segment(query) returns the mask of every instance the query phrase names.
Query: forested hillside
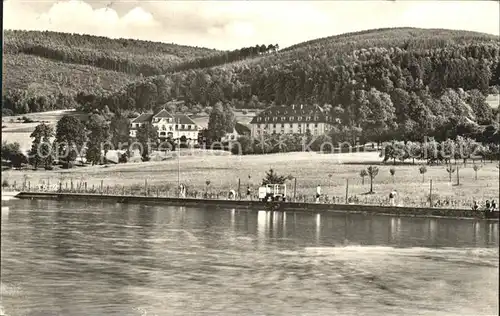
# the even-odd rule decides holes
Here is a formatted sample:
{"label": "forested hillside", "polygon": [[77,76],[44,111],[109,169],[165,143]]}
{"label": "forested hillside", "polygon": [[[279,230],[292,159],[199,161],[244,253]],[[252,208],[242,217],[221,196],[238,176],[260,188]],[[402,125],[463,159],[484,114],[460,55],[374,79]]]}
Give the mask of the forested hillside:
{"label": "forested hillside", "polygon": [[[126,84],[148,76],[166,74],[181,70],[210,67],[274,52],[280,47],[276,44],[258,45],[230,51],[219,51],[211,49],[128,39],[112,39],[96,36],[49,32],[25,31],[8,31],[4,32],[3,69],[3,85],[4,115],[61,109],[72,103],[77,92],[93,95],[99,95],[122,87]],[[63,98],[69,101],[54,103],[54,101]]]}
{"label": "forested hillside", "polygon": [[190,60],[217,53],[218,51],[210,49],[147,41],[128,39],[110,39],[105,37],[53,32],[21,31],[6,31],[4,35],[4,54],[24,54],[37,56],[68,63],[87,65],[114,71],[123,72],[133,75],[141,75],[146,76],[160,74],[170,70],[173,66],[186,60]]}
{"label": "forested hillside", "polygon": [[78,100],[88,109],[108,106],[112,111],[123,110],[146,111],[174,98],[184,100],[187,107],[212,106],[219,102],[230,102],[235,108],[263,108],[271,104],[314,103],[328,106],[341,121],[339,128],[345,135],[360,136],[365,139],[382,140],[398,135],[408,138],[419,138],[424,134],[445,138],[458,127],[475,128],[492,122],[494,114],[485,99],[486,94],[500,83],[499,51],[500,47],[497,36],[464,31],[430,30],[404,28],[368,31],[332,37],[301,44],[277,53],[261,55],[257,57],[215,67],[177,72],[172,74],[150,77],[131,84],[112,94],[96,96],[80,96]]}
{"label": "forested hillside", "polygon": [[4,34],[3,61],[3,114],[18,114],[67,108],[74,105],[74,97],[79,92],[97,95],[120,88],[128,83],[136,81],[147,75],[162,73],[162,71],[182,62],[216,54],[216,50],[178,45],[127,39],[112,39],[96,36],[49,32],[25,31],[12,31],[6,30]]}

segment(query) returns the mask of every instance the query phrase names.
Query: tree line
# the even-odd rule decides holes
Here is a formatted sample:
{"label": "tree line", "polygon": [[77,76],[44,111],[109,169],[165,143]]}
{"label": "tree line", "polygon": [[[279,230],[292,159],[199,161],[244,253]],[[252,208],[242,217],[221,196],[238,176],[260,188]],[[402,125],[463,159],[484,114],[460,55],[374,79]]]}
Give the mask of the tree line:
{"label": "tree line", "polygon": [[[426,160],[429,164],[434,163],[449,162],[450,159],[464,159],[464,162],[472,157],[483,159],[500,159],[500,131],[497,126],[491,125],[480,133],[467,136],[456,135],[452,138],[440,140],[433,137],[429,137],[421,141],[411,141],[391,140],[381,144],[381,157],[386,161],[404,161],[410,159]],[[298,134],[263,134],[259,137],[241,136],[233,143],[229,143],[227,149],[234,154],[246,155],[309,151],[332,153],[365,151],[367,147],[358,139],[351,139],[350,133],[339,129],[332,129],[329,133],[314,137],[308,129],[304,135]]]}
{"label": "tree line", "polygon": [[273,52],[276,52],[279,48],[278,44],[272,44],[266,45],[262,44],[260,45],[256,45],[252,47],[246,47],[227,52],[222,52],[207,56],[205,56],[192,60],[188,60],[181,63],[171,68],[176,71],[183,71],[191,69],[212,67],[246,59]]}
{"label": "tree line", "polygon": [[78,104],[72,95],[60,93],[56,95],[51,94],[47,95],[34,95],[25,90],[15,89],[10,89],[2,95],[2,116],[11,116],[17,114],[25,114],[35,112],[40,112],[57,110],[68,109],[78,107]]}
{"label": "tree line", "polygon": [[[120,158],[120,162],[126,162],[130,154],[128,150],[131,143],[129,135],[130,123],[128,118],[110,113],[95,113],[90,114],[86,121],[73,116],[67,115],[62,117],[57,123],[55,129],[51,125],[42,123],[37,126],[30,136],[33,140],[31,148],[26,156],[22,153],[18,144],[2,142],[2,159],[9,161],[15,167],[19,167],[23,164],[31,164],[35,169],[41,167],[51,171],[55,162],[65,168],[72,168],[77,158],[84,159],[92,165],[106,162],[106,154],[111,149],[127,150]],[[147,144],[145,139],[150,135],[151,130],[139,129],[137,133],[138,142],[145,148]],[[143,155],[148,157],[149,152]]]}

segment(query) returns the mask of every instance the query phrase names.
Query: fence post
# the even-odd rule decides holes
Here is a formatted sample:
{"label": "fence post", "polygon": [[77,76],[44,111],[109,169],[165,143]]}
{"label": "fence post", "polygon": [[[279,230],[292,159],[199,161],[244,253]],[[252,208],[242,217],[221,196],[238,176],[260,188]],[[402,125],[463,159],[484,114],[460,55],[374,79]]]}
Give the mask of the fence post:
{"label": "fence post", "polygon": [[74,188],[73,184],[73,180],[71,178],[70,182],[71,192],[73,192]]}
{"label": "fence post", "polygon": [[159,195],[159,188],[157,188],[156,194],[157,192],[156,196],[158,199]]}
{"label": "fence post", "polygon": [[147,179],[145,179],[145,196],[147,197],[148,196],[148,192]]}
{"label": "fence post", "polygon": [[14,191],[15,191],[17,186],[17,182],[15,180],[14,182]]}
{"label": "fence post", "polygon": [[50,177],[47,181],[47,191],[50,191]]}
{"label": "fence post", "polygon": [[65,185],[65,189],[67,192],[68,188],[68,183],[66,180]]}
{"label": "fence post", "polygon": [[240,190],[241,184],[241,180],[242,179],[238,178],[238,196],[240,201],[241,199],[241,194]]}
{"label": "fence post", "polygon": [[432,178],[430,181],[430,190],[429,199],[431,209],[433,207],[432,198]]}
{"label": "fence post", "polygon": [[457,185],[460,185],[459,170],[459,164],[457,164]]}
{"label": "fence post", "polygon": [[124,197],[125,193],[125,185],[123,185],[122,188],[122,194]]}
{"label": "fence post", "polygon": [[59,185],[59,193],[63,192],[62,191],[62,183],[60,180]]}
{"label": "fence post", "polygon": [[87,193],[87,182],[84,183],[85,189],[85,193]]}
{"label": "fence post", "polygon": [[32,191],[31,190],[30,181],[28,181],[28,192]]}
{"label": "fence post", "polygon": [[103,180],[101,180],[100,190],[101,196],[103,193]]}
{"label": "fence post", "polygon": [[107,185],[107,187],[106,194],[109,195],[109,185]]}
{"label": "fence post", "polygon": [[297,182],[297,178],[294,178],[294,188],[293,201],[296,202],[296,192]]}
{"label": "fence post", "polygon": [[349,183],[349,179],[346,179],[346,192],[345,199],[345,203],[348,204],[348,199]]}

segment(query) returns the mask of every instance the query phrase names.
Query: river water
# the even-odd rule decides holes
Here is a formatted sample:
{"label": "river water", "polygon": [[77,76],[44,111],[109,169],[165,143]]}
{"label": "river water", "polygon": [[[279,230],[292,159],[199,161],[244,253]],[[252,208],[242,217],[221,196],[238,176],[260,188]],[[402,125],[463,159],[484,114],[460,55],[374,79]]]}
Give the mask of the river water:
{"label": "river water", "polygon": [[219,209],[129,205],[97,203],[17,200],[2,203],[1,289],[2,293],[2,307],[6,315],[239,315],[433,315],[498,315],[498,285],[499,253],[498,223],[475,220],[430,219],[336,214],[317,214],[294,212],[274,212]]}

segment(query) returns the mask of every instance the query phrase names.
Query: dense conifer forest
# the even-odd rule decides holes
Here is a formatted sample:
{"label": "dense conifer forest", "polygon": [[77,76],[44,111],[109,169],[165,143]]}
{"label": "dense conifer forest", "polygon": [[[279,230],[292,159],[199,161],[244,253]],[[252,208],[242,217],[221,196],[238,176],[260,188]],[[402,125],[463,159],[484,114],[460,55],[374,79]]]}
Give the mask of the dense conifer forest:
{"label": "dense conifer forest", "polygon": [[[494,123],[496,112],[485,102],[486,95],[495,91],[500,83],[500,45],[496,36],[464,31],[401,28],[363,31],[314,40],[280,50],[278,44],[256,46],[228,52],[130,40],[107,40],[98,37],[50,33],[39,38],[29,32],[7,33],[6,50],[8,55],[29,54],[65,63],[90,65],[95,68],[108,69],[137,79],[119,88],[102,89],[98,87],[81,91],[64,104],[76,103],[87,111],[108,108],[112,111],[147,111],[175,99],[184,101],[183,110],[195,111],[221,103],[237,108],[250,108],[261,109],[273,104],[316,103],[340,118],[339,130],[344,134],[368,140],[381,141],[397,137],[419,140],[423,134],[445,139],[456,129],[472,130]],[[33,105],[44,101],[31,101],[18,90],[9,88],[4,96],[5,108],[17,113],[47,110],[45,106]],[[55,102],[57,108],[64,103]]]}

